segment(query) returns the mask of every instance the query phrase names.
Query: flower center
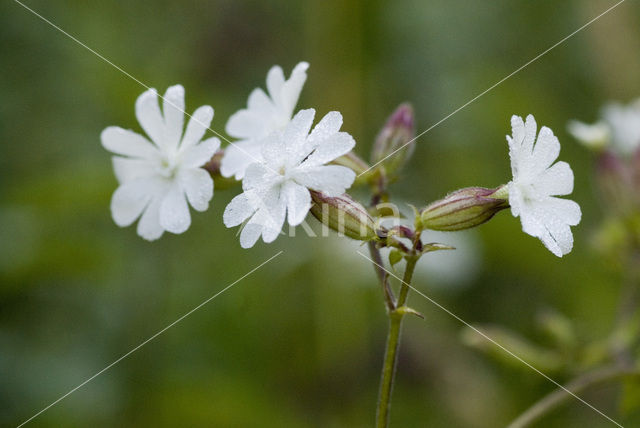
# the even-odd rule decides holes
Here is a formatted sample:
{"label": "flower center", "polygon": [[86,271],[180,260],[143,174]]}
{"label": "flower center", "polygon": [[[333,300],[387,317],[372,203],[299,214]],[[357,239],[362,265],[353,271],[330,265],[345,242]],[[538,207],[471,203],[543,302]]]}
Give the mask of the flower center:
{"label": "flower center", "polygon": [[160,161],[156,168],[159,175],[166,178],[174,178],[177,167],[176,163],[174,159],[170,159],[164,156]]}
{"label": "flower center", "polygon": [[526,182],[524,183],[519,183],[519,188],[521,192],[523,198],[525,202],[536,201],[540,199],[540,192],[537,190],[532,182]]}

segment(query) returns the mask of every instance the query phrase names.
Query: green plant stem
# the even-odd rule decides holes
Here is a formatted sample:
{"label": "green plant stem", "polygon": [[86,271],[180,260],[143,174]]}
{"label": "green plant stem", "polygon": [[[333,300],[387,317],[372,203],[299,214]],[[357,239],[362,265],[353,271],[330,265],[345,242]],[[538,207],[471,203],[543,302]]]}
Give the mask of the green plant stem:
{"label": "green plant stem", "polygon": [[405,314],[403,308],[407,299],[413,273],[417,261],[417,257],[407,257],[407,262],[396,307],[395,309],[389,311],[389,327],[384,362],[382,370],[377,411],[376,422],[376,428],[384,428],[388,427],[391,398],[397,363],[397,358],[400,340],[402,321]]}
{"label": "green plant stem", "polygon": [[381,285],[384,299],[387,307],[387,311],[391,311],[395,309],[395,299],[389,283],[388,275],[386,271],[382,268],[383,264],[382,258],[379,250],[376,246],[375,242],[371,241],[368,244],[371,256],[374,262],[373,265]]}
{"label": "green plant stem", "polygon": [[[563,389],[557,389],[547,395],[537,402],[514,420],[507,428],[525,428],[541,418],[573,397]],[[637,370],[627,369],[614,366],[601,368],[585,374],[576,378],[567,384],[565,388],[575,394],[576,394],[592,386],[626,377],[640,376],[640,372]]]}

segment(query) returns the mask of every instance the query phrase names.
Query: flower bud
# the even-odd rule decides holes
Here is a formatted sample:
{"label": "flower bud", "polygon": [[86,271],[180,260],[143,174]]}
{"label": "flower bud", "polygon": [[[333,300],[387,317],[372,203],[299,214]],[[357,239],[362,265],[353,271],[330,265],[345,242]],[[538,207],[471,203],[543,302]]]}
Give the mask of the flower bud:
{"label": "flower bud", "polygon": [[400,105],[388,119],[378,136],[372,149],[371,160],[374,164],[382,161],[387,173],[391,175],[405,165],[411,156],[415,148],[415,142],[411,140],[415,139],[415,126],[413,109],[410,104],[406,103]]}
{"label": "flower bud", "polygon": [[344,166],[352,170],[359,175],[364,173],[370,168],[369,165],[352,151],[338,158],[331,162],[331,164],[339,165]]}
{"label": "flower bud", "polygon": [[508,207],[508,202],[502,194],[496,195],[499,191],[504,189],[504,185],[496,189],[491,189],[476,187],[460,189],[448,195],[444,199],[434,202],[422,210],[416,222],[419,228],[443,231],[457,231],[477,226],[489,220],[499,211]]}
{"label": "flower bud", "polygon": [[341,234],[357,240],[368,241],[379,239],[376,230],[376,225],[372,218],[364,207],[346,194],[335,197],[331,197],[321,192],[311,191],[312,201],[311,211],[312,215],[325,225]]}
{"label": "flower bud", "polygon": [[227,178],[222,176],[220,171],[221,161],[224,154],[224,149],[218,149],[212,157],[202,168],[206,170],[214,181],[216,189],[222,189],[231,187],[240,183],[231,177]]}

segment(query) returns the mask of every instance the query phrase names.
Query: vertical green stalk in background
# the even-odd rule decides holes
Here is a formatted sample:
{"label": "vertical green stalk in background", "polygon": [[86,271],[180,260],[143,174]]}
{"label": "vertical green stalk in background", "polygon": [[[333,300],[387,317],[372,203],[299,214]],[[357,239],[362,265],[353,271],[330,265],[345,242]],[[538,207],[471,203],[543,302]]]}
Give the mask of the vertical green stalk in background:
{"label": "vertical green stalk in background", "polygon": [[384,428],[388,426],[391,398],[397,363],[397,358],[402,324],[402,320],[405,314],[404,308],[407,298],[414,269],[418,258],[414,256],[408,256],[407,262],[398,300],[396,307],[388,312],[390,318],[388,335],[384,362],[382,370],[378,403],[376,422],[376,428]]}

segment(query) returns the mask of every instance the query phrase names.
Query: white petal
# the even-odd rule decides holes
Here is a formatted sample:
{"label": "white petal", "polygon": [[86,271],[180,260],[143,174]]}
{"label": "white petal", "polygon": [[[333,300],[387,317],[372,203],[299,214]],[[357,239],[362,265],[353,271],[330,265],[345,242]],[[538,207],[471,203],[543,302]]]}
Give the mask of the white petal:
{"label": "white petal", "polygon": [[601,148],[607,145],[610,140],[610,127],[605,123],[600,121],[593,124],[588,124],[574,120],[570,120],[567,125],[567,130],[574,138],[588,147],[595,148]]}
{"label": "white petal", "polygon": [[355,141],[347,132],[340,132],[319,143],[312,154],[304,161],[303,165],[313,166],[322,165],[336,159],[352,150],[355,145]]}
{"label": "white petal", "polygon": [[293,226],[299,225],[305,218],[311,207],[311,198],[309,190],[304,187],[293,182],[289,181],[283,186],[282,191],[284,197],[286,201],[288,223]]}
{"label": "white petal", "polygon": [[233,227],[241,224],[255,213],[256,209],[250,205],[245,194],[244,193],[234,197],[225,209],[223,216],[223,221],[226,227]]}
{"label": "white petal", "polygon": [[190,119],[182,141],[180,149],[184,150],[200,142],[209,126],[214,115],[214,111],[212,107],[206,105],[200,107],[195,111]]}
{"label": "white petal", "polygon": [[298,101],[300,93],[307,77],[306,71],[310,65],[305,62],[299,62],[294,69],[289,80],[284,85],[281,90],[281,106],[285,115],[290,118]]}
{"label": "white petal", "polygon": [[229,119],[226,125],[226,133],[231,136],[236,138],[247,139],[260,138],[266,136],[269,131],[268,125],[269,119],[252,110],[243,109],[233,114]]}
{"label": "white petal", "polygon": [[163,109],[166,134],[166,144],[170,147],[175,150],[178,146],[180,142],[183,130],[185,105],[184,96],[184,88],[180,85],[176,85],[168,88],[165,93],[163,99]]}
{"label": "white petal", "polygon": [[520,116],[513,115],[511,119],[512,131],[513,137],[506,136],[509,144],[509,152],[513,176],[516,178],[523,174],[528,174],[530,169],[530,158],[532,154],[534,141],[536,136],[536,122],[532,115],[528,115],[525,123]]}
{"label": "white petal", "polygon": [[545,126],[542,126],[535,145],[533,151],[530,168],[535,172],[540,173],[549,167],[557,158],[560,152],[560,144],[557,138],[551,129]]}
{"label": "white petal", "polygon": [[570,225],[574,225],[578,223],[581,215],[579,206],[574,201],[556,198],[547,198],[543,200],[530,203],[523,209],[520,217],[524,232],[533,236],[538,237],[549,250],[554,254],[559,257],[571,251],[573,244],[573,237],[570,229]]}
{"label": "white petal", "polygon": [[538,238],[545,233],[545,229],[539,217],[531,206],[527,205],[521,207],[520,216],[522,226],[524,232],[530,235]]}
{"label": "white petal", "polygon": [[247,168],[243,179],[242,186],[245,191],[250,189],[263,187],[270,181],[268,176],[273,174],[269,170],[264,163],[251,163]]}
{"label": "white petal", "polygon": [[137,231],[138,235],[147,240],[152,241],[161,237],[164,231],[159,221],[159,214],[161,199],[162,198],[158,196],[153,198],[143,213],[137,226]]}
{"label": "white petal", "polygon": [[173,183],[161,203],[159,215],[160,225],[166,230],[173,233],[178,234],[182,233],[187,230],[190,225],[191,221],[190,215],[185,195],[181,187],[177,183]]}
{"label": "white petal", "polygon": [[343,121],[342,115],[338,111],[333,111],[326,114],[314,128],[308,138],[308,143],[315,143],[323,141],[337,133],[338,133],[342,125]]}
{"label": "white petal", "polygon": [[522,150],[527,153],[532,153],[535,140],[536,140],[537,125],[535,119],[533,115],[529,114],[526,119],[525,126],[525,137],[522,146]]}
{"label": "white petal", "polygon": [[247,192],[235,198],[227,208],[230,213],[225,212],[225,223],[227,226],[235,224],[242,218],[246,218],[251,215],[249,220],[243,227],[240,237],[240,243],[243,248],[248,248],[254,245],[258,238],[262,235],[264,242],[271,242],[276,239],[282,228],[284,222],[286,210],[286,202],[281,196],[279,186],[274,186],[261,193],[251,192]]}
{"label": "white petal", "polygon": [[159,153],[157,148],[145,138],[141,135],[130,130],[126,130],[119,127],[111,126],[104,129],[101,135],[101,141],[104,148],[116,154],[126,156],[147,159],[154,159],[158,157]]}
{"label": "white petal", "polygon": [[140,178],[150,177],[156,174],[156,171],[152,162],[142,159],[125,158],[118,156],[113,156],[112,160],[115,176],[120,184]]}
{"label": "white petal", "polygon": [[286,201],[281,192],[279,186],[271,186],[268,190],[262,197],[262,206],[251,219],[248,224],[255,222],[262,224],[262,237],[264,242],[269,243],[274,241],[281,231],[284,223],[287,205]]}
{"label": "white petal", "polygon": [[262,238],[265,243],[270,243],[274,241],[278,236],[281,232],[284,224],[286,211],[286,204],[284,200],[280,200],[278,204],[276,205],[269,211],[271,216],[270,221],[265,223],[263,229],[262,234]]}
{"label": "white petal", "polygon": [[256,114],[259,121],[266,123],[270,123],[271,119],[275,116],[277,112],[276,107],[273,102],[261,88],[255,88],[249,96],[247,105],[249,110],[253,113]]}
{"label": "white petal", "polygon": [[526,152],[531,153],[535,139],[536,129],[537,126],[534,117],[531,115],[527,115],[526,122],[519,116],[513,115],[511,119],[512,133],[512,143],[509,144],[515,152],[518,153]]}
{"label": "white petal", "polygon": [[259,142],[249,140],[247,141],[241,141],[233,143],[225,148],[224,155],[221,161],[221,173],[223,177],[230,177],[235,175],[236,180],[241,180],[244,176],[246,168],[252,163],[262,161],[262,157],[261,150],[262,144]]}
{"label": "white petal", "polygon": [[555,218],[554,222],[564,223],[571,226],[579,224],[581,217],[581,210],[579,204],[571,200],[553,197],[549,197],[540,202],[541,209],[545,210],[551,217]]}
{"label": "white petal", "polygon": [[541,173],[537,178],[534,184],[536,191],[545,196],[552,195],[567,195],[573,192],[574,178],[573,172],[568,163],[562,161],[555,164]]}
{"label": "white petal", "polygon": [[314,109],[300,110],[289,123],[282,133],[278,132],[273,133],[263,140],[262,154],[265,161],[271,168],[276,169],[284,165],[291,167],[298,165],[315,148],[311,145],[307,144],[307,139],[313,120],[315,113]]}
{"label": "white petal", "polygon": [[[544,229],[542,233],[538,237],[545,246],[548,249],[555,255],[558,257],[562,257],[562,256],[570,251],[573,243],[573,239],[571,233],[569,232],[567,241],[561,241],[559,242],[549,229]],[[568,251],[565,252],[565,250],[568,246]],[[567,237],[565,234],[565,240]]]}
{"label": "white petal", "polygon": [[117,188],[112,197],[110,206],[113,219],[116,224],[121,227],[127,226],[133,223],[140,215],[151,199],[154,194],[155,189],[151,180],[142,179],[126,183]]}
{"label": "white petal", "polygon": [[524,199],[521,191],[520,190],[519,186],[512,181],[508,183],[509,204],[511,208],[512,215],[515,217],[519,216],[524,206]]}
{"label": "white petal", "polygon": [[298,112],[284,130],[284,134],[282,138],[286,143],[288,148],[292,150],[300,148],[305,142],[310,130],[315,114],[315,109],[306,109]]}
{"label": "white petal", "polygon": [[201,167],[207,163],[213,156],[220,146],[220,140],[216,137],[212,137],[203,141],[196,145],[191,146],[184,151],[181,164],[182,168],[194,168]]}
{"label": "white petal", "polygon": [[301,144],[292,143],[292,142],[284,139],[282,133],[274,133],[261,140],[261,156],[265,164],[274,169],[278,169],[286,163],[295,163],[295,160],[299,158],[299,155],[296,155],[304,144],[304,139]]}
{"label": "white petal", "polygon": [[179,176],[180,183],[186,194],[188,201],[194,209],[201,212],[206,210],[213,195],[214,184],[212,179],[208,172],[200,168],[193,168],[180,171]]}
{"label": "white petal", "polygon": [[301,168],[294,173],[293,177],[297,183],[316,191],[321,191],[330,196],[338,196],[345,192],[353,183],[355,179],[355,172],[348,168],[336,165],[326,165],[307,168]]}
{"label": "white petal", "polygon": [[543,218],[530,207],[527,209],[523,209],[520,217],[523,230],[526,233],[541,240],[544,245],[554,254],[560,258],[562,255],[562,250],[543,222]]}
{"label": "white petal", "polygon": [[262,234],[263,228],[262,224],[258,223],[247,223],[242,229],[240,235],[240,243],[242,248],[247,249],[253,247]]}
{"label": "white petal", "polygon": [[137,98],[135,108],[136,112],[136,116],[141,126],[154,143],[159,147],[163,149],[166,145],[165,134],[165,123],[159,107],[157,93],[155,89],[149,89]]}
{"label": "white petal", "polygon": [[609,123],[613,136],[613,143],[616,150],[622,154],[632,154],[640,145],[640,104],[636,101],[626,106],[619,104],[609,104],[604,107],[602,111],[602,115],[606,122]]}
{"label": "white petal", "polygon": [[285,80],[282,68],[279,66],[273,66],[268,72],[266,80],[268,92],[272,99],[278,103],[280,102],[281,92],[285,82]]}
{"label": "white petal", "polygon": [[569,225],[561,222],[554,222],[550,223],[545,223],[546,233],[541,238],[544,245],[556,256],[560,257],[571,252],[573,245],[573,237]]}

